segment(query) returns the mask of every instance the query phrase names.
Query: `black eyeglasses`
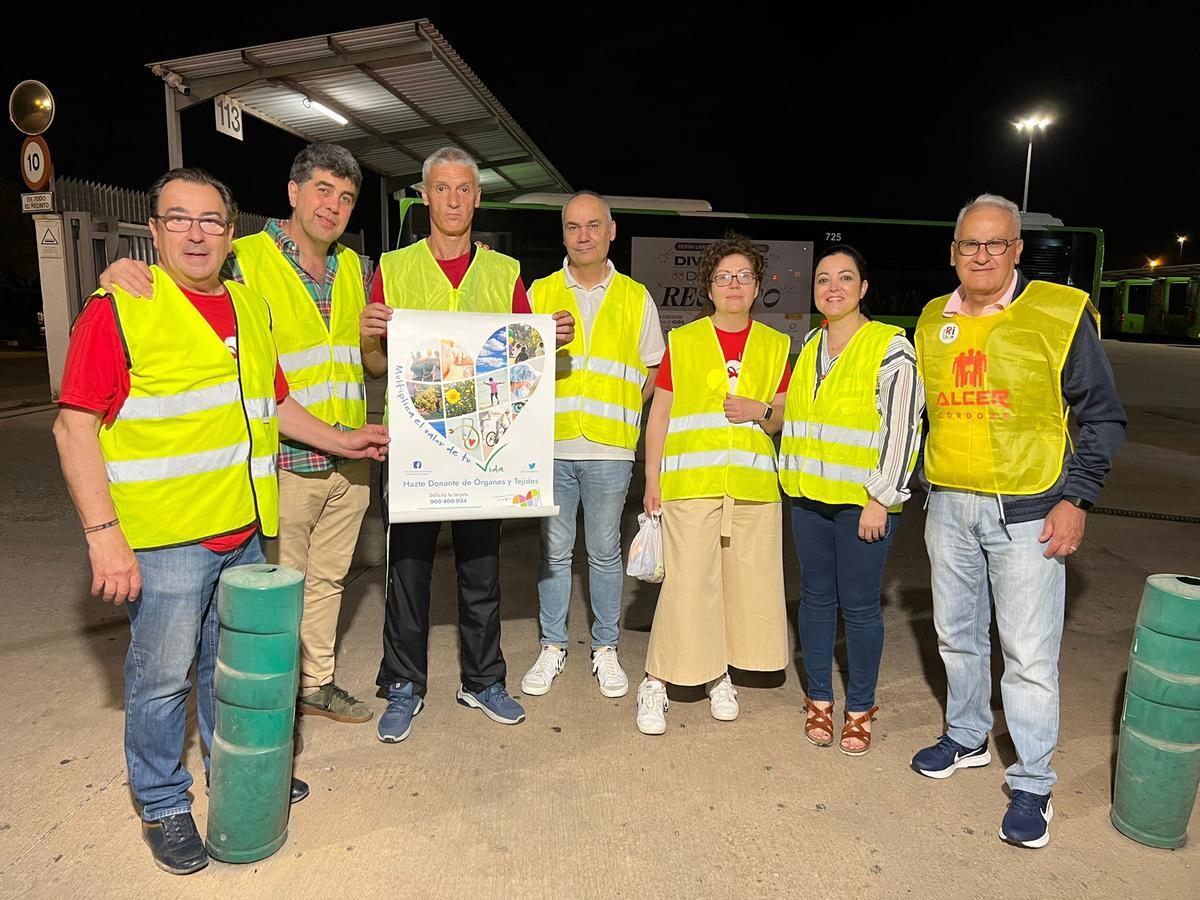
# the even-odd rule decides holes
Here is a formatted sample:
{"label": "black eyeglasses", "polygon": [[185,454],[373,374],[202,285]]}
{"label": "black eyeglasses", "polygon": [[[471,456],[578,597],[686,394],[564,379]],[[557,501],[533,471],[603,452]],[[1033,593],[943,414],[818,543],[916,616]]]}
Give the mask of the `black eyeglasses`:
{"label": "black eyeglasses", "polygon": [[987,254],[991,256],[1000,256],[1005,254],[1010,246],[1022,239],[992,239],[985,242],[974,240],[956,240],[952,241],[960,254],[968,256],[976,256],[981,246],[986,248]]}
{"label": "black eyeglasses", "polygon": [[161,222],[167,231],[177,233],[184,233],[191,230],[193,223],[199,224],[201,231],[205,234],[213,236],[220,236],[225,234],[230,226],[230,222],[213,219],[196,218],[178,215],[170,215],[164,216],[156,215],[152,217]]}
{"label": "black eyeglasses", "polygon": [[735,274],[727,273],[721,273],[713,277],[712,282],[719,286],[729,286],[735,279],[742,284],[750,284],[755,280],[755,276],[753,272],[749,270],[743,270]]}

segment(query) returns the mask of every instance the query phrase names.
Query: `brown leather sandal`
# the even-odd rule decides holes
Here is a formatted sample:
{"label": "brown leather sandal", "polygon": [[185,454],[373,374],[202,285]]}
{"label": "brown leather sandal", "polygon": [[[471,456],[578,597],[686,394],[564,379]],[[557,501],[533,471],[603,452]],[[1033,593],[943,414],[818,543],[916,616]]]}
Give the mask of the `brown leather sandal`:
{"label": "brown leather sandal", "polygon": [[[809,698],[805,695],[803,704],[807,714],[804,730],[805,737],[809,742],[818,747],[827,747],[832,745],[834,728],[831,716],[833,709],[832,703],[828,709],[817,708]],[[814,731],[824,731],[829,734],[829,738],[825,740],[819,740],[813,735]]]}
{"label": "brown leather sandal", "polygon": [[[876,705],[866,712],[859,714],[845,713],[845,722],[839,743],[839,748],[845,755],[856,756],[864,755],[870,750],[872,733],[863,728],[863,724],[874,720],[876,714],[880,708]],[[863,748],[856,750],[850,750],[846,748],[845,741],[855,739],[863,743]]]}

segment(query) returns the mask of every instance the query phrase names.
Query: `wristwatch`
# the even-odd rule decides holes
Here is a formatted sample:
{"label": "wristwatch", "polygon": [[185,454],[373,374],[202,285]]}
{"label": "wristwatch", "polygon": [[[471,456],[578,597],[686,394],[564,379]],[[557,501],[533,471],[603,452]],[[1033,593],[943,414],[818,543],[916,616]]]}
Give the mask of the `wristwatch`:
{"label": "wristwatch", "polygon": [[1092,502],[1076,496],[1063,496],[1062,500],[1084,511],[1090,510],[1093,506]]}
{"label": "wristwatch", "polygon": [[765,412],[761,419],[764,422],[768,421],[772,418],[773,412],[773,408],[769,402],[766,406]]}

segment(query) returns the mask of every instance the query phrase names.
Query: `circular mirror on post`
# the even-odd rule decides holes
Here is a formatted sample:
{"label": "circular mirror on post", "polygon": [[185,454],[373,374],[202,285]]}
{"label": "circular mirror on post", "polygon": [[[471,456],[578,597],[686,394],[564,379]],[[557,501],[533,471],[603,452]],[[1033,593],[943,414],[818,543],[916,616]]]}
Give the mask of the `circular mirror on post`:
{"label": "circular mirror on post", "polygon": [[23,81],[12,91],[9,101],[9,113],[11,121],[22,132],[27,135],[38,135],[44,133],[50,126],[55,116],[55,104],[49,89],[39,81],[30,79]]}

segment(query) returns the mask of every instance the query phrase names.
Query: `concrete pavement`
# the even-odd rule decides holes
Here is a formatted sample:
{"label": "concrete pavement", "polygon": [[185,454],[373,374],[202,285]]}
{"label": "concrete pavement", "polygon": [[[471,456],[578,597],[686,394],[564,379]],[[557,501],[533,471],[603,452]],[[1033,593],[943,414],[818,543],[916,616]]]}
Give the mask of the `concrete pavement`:
{"label": "concrete pavement", "polygon": [[[288,843],[272,858],[245,867],[216,863],[188,878],[171,877],[152,866],[129,794],[122,750],[122,664],[129,633],[124,612],[89,598],[86,548],[60,474],[50,431],[52,411],[0,417],[0,651],[7,714],[0,730],[0,896],[246,896],[565,897],[933,896],[1194,897],[1200,894],[1200,821],[1193,819],[1190,845],[1179,851],[1150,850],[1118,834],[1107,820],[1130,635],[1145,576],[1158,572],[1200,572],[1199,529],[1193,524],[1091,514],[1085,543],[1069,564],[1069,597],[1061,663],[1063,703],[1052,841],[1044,851],[1019,851],[995,836],[1006,802],[1002,768],[1015,758],[999,708],[994,733],[997,761],[938,783],[908,769],[911,754],[941,734],[945,679],[936,648],[919,504],[905,512],[885,577],[886,645],[873,750],[859,760],[809,745],[802,736],[801,688],[795,663],[779,676],[744,676],[739,687],[740,720],[717,723],[700,693],[673,693],[666,736],[645,738],[634,727],[635,696],[657,589],[627,579],[621,656],[633,685],[625,699],[604,700],[589,675],[584,553],[578,548],[568,665],[547,696],[524,699],[528,721],[505,728],[455,704],[457,661],[452,556],[440,553],[436,570],[428,702],[407,742],[387,746],[375,740],[374,723],[356,726],[305,718],[296,772],[312,784],[312,796],[293,808]],[[1200,506],[1200,348],[1107,343],[1131,417],[1129,438],[1101,502],[1107,507],[1198,516]],[[342,614],[338,682],[363,698],[373,697],[382,622],[382,525],[373,506],[360,543]],[[537,651],[536,593],[537,529],[526,522],[505,530],[503,643],[513,692]],[[799,597],[799,577],[790,544],[785,550],[790,609]],[[633,535],[640,488],[636,482],[626,512],[626,539]],[[194,723],[186,760],[194,774],[202,770]],[[200,790],[193,809],[203,834],[207,803]]]}

